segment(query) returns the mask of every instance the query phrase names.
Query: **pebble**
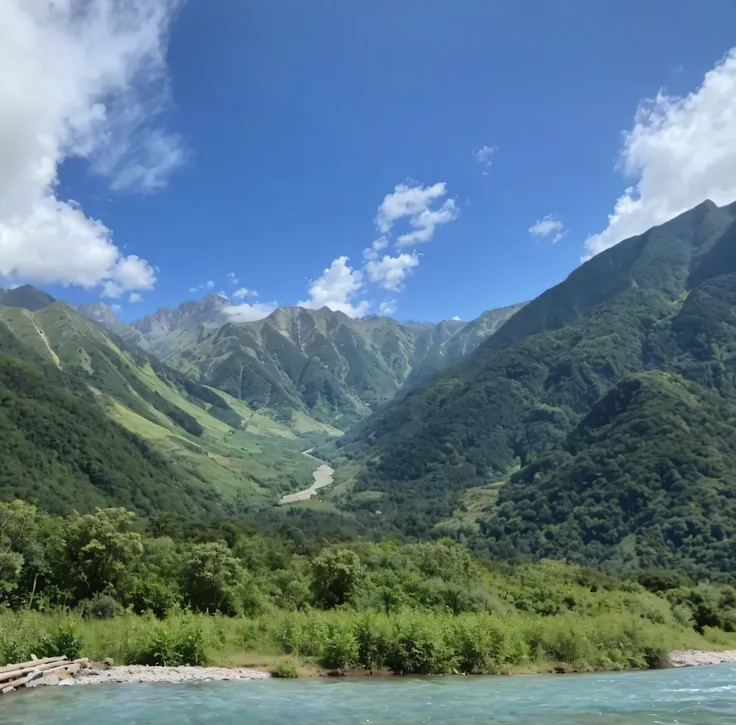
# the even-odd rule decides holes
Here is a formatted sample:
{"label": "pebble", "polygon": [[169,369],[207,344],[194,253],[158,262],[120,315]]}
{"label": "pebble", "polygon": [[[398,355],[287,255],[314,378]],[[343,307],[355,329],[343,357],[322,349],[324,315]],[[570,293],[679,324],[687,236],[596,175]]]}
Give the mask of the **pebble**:
{"label": "pebble", "polygon": [[677,667],[713,665],[736,662],[736,650],[714,651],[678,650],[670,653],[669,658],[672,666]]}
{"label": "pebble", "polygon": [[269,673],[250,669],[241,669],[213,667],[198,667],[190,666],[172,667],[133,665],[117,666],[102,670],[89,668],[74,677],[73,682],[77,684],[136,683],[162,683],[201,682],[235,680],[243,681],[264,679],[270,677]]}

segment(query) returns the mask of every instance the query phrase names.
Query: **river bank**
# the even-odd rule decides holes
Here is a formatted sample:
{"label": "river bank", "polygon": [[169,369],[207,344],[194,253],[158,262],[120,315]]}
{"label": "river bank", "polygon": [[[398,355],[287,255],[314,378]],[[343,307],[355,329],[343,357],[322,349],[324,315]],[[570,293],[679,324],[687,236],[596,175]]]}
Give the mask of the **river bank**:
{"label": "river bank", "polygon": [[[170,667],[162,666],[128,665],[105,667],[93,665],[73,677],[73,683],[82,685],[93,684],[110,684],[165,683],[169,684],[202,682],[263,680],[272,677],[271,673],[250,668],[229,667],[187,666]],[[672,668],[716,665],[727,663],[736,663],[736,650],[712,651],[684,650],[675,650],[669,654],[669,662]],[[509,675],[542,674],[579,674],[574,668],[555,666],[549,663],[543,664],[537,663],[541,666],[526,668],[511,668],[502,674]],[[383,670],[374,674],[361,668],[340,673],[340,676],[349,678],[373,676],[384,677],[395,677],[399,675]],[[300,676],[315,677],[330,676],[328,672],[316,667],[300,669]]]}
{"label": "river bank", "polygon": [[301,501],[305,501],[317,495],[320,490],[332,484],[334,477],[334,469],[327,464],[311,454],[312,448],[302,452],[301,454],[319,463],[319,467],[313,472],[313,484],[309,487],[291,494],[284,495],[279,502],[281,504],[293,503]]}
{"label": "river bank", "polygon": [[688,650],[677,650],[670,653],[669,658],[670,663],[674,667],[707,666],[728,663],[736,663],[736,650],[710,651]]}

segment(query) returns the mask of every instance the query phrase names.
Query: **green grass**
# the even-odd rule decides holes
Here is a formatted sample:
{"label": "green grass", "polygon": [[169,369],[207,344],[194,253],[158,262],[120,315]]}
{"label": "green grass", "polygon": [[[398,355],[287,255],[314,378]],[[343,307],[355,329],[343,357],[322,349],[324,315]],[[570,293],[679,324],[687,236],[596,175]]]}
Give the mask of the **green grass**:
{"label": "green grass", "polygon": [[736,635],[706,630],[706,635],[668,625],[646,622],[632,615],[606,614],[590,617],[569,613],[557,616],[471,614],[455,615],[406,611],[391,617],[379,614],[341,611],[300,613],[279,611],[251,619],[201,615],[177,611],[164,620],[128,614],[107,620],[87,620],[66,612],[4,612],[0,616],[0,665],[51,654],[88,657],[95,662],[111,656],[116,664],[211,664],[227,666],[254,666],[294,674],[308,674],[317,670],[389,670],[398,674],[544,672],[556,666],[575,671],[602,671],[661,666],[663,654],[677,648],[720,649],[736,644]]}

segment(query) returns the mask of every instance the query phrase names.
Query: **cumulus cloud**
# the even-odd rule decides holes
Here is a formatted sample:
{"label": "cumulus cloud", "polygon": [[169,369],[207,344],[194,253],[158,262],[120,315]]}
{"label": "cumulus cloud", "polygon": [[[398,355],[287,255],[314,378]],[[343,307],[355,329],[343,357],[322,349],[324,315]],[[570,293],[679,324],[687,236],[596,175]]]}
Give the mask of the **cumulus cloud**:
{"label": "cumulus cloud", "polygon": [[[471,152],[474,157],[476,158],[477,162],[487,169],[492,165],[492,156],[498,151],[498,147],[494,145],[490,147],[484,144],[481,148]],[[483,170],[483,176],[488,174],[487,170]]]}
{"label": "cumulus cloud", "polygon": [[136,292],[131,292],[127,300],[131,303],[136,303],[142,301],[143,298],[141,294]]}
{"label": "cumulus cloud", "polygon": [[210,290],[214,288],[215,284],[213,280],[208,280],[205,285],[208,290]]}
{"label": "cumulus cloud", "polygon": [[226,276],[228,280],[231,284],[236,285],[239,283],[239,279],[236,274],[237,273],[231,272],[226,274]]}
{"label": "cumulus cloud", "polygon": [[708,198],[720,205],[731,202],[736,198],[736,49],[732,49],[705,77],[701,86],[683,98],[660,91],[655,98],[642,102],[636,112],[632,128],[624,133],[618,168],[633,181],[618,199],[603,231],[588,238],[585,243],[585,258],[589,258],[627,238],[637,235],[682,213]]}
{"label": "cumulus cloud", "polygon": [[397,308],[397,299],[388,299],[383,301],[379,305],[379,313],[382,315],[391,315],[395,313]]}
{"label": "cumulus cloud", "polygon": [[242,304],[229,306],[222,309],[221,312],[230,317],[233,322],[245,322],[261,320],[270,315],[278,306],[276,300],[268,303]]}
{"label": "cumulus cloud", "polygon": [[394,257],[385,254],[382,259],[368,261],[365,266],[366,275],[370,281],[387,290],[397,291],[401,289],[405,279],[419,263],[419,255],[415,252],[410,254],[404,253]]}
{"label": "cumulus cloud", "polygon": [[396,185],[393,193],[386,195],[378,210],[375,222],[379,232],[383,235],[389,234],[398,220],[407,218],[413,230],[400,236],[397,243],[401,245],[426,242],[431,239],[438,225],[457,219],[458,211],[454,200],[448,199],[437,209],[430,208],[434,203],[446,195],[446,182],[439,182],[431,186],[404,183]]}
{"label": "cumulus cloud", "polygon": [[551,214],[538,221],[528,229],[530,234],[538,240],[547,240],[554,244],[560,240],[565,234],[564,224],[558,219],[558,215]]}
{"label": "cumulus cloud", "polygon": [[244,287],[241,287],[233,293],[233,297],[239,299],[243,299],[247,297],[257,297],[258,293],[254,290],[250,290]]}
{"label": "cumulus cloud", "polygon": [[121,311],[122,307],[120,304],[112,304],[111,303],[110,308],[113,312],[117,313]]}
{"label": "cumulus cloud", "polygon": [[461,317],[456,315],[451,318],[452,321],[461,321]]}
{"label": "cumulus cloud", "polygon": [[394,225],[400,219],[407,218],[414,231],[401,235],[398,241],[399,245],[430,241],[438,225],[457,219],[458,211],[453,199],[446,200],[439,209],[431,209],[432,204],[446,196],[446,182],[439,182],[431,186],[406,183],[396,185],[393,193],[386,195],[378,210],[375,222],[380,234],[385,235],[391,232]]}
{"label": "cumulus cloud", "polygon": [[185,158],[178,139],[155,124],[169,99],[165,55],[168,33],[178,7],[176,0],[97,0],[93,2],[7,0],[0,5],[0,133],[0,276],[46,283],[103,288],[103,294],[114,297],[132,289],[152,289],[157,277],[147,261],[134,255],[125,256],[112,240],[112,231],[99,220],[88,217],[77,202],[60,197],[58,170],[65,160],[80,157],[118,189],[153,191],[164,185],[169,175]]}
{"label": "cumulus cloud", "polygon": [[300,306],[309,309],[319,309],[325,306],[334,311],[340,311],[353,318],[364,317],[371,305],[366,301],[357,301],[356,298],[363,285],[363,275],[360,270],[354,269],[348,266],[348,256],[342,256],[335,259],[319,278],[311,282],[308,288],[309,299],[296,303]]}
{"label": "cumulus cloud", "polygon": [[384,235],[372,242],[371,246],[363,251],[363,257],[365,261],[377,259],[380,251],[388,247],[389,243],[388,239]]}

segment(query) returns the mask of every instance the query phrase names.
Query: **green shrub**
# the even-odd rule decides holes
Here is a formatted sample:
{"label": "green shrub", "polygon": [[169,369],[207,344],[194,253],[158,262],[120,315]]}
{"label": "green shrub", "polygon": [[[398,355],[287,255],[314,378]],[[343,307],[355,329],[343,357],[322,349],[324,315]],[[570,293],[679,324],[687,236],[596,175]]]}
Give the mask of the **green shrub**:
{"label": "green shrub", "polygon": [[98,593],[91,598],[80,602],[79,611],[84,618],[93,619],[111,619],[122,614],[125,609],[115,599],[108,595]]}
{"label": "green shrub", "polygon": [[358,648],[351,622],[338,621],[329,625],[323,654],[320,658],[320,664],[330,671],[341,672],[354,667],[358,664]]}
{"label": "green shrub", "polygon": [[294,665],[281,663],[274,668],[271,672],[271,675],[276,678],[280,678],[291,679],[298,678],[298,673],[296,668]]}

